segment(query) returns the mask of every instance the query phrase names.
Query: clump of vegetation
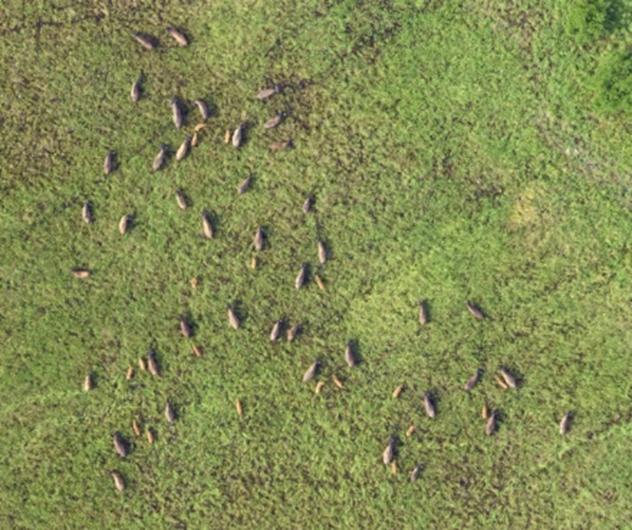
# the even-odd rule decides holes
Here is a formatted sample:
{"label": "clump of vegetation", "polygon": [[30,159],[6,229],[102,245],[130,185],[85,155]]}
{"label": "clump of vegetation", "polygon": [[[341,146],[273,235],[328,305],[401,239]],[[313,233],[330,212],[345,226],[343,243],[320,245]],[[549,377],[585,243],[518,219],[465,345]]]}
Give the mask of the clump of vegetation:
{"label": "clump of vegetation", "polygon": [[582,46],[590,43],[604,36],[612,30],[617,18],[618,7],[616,2],[612,0],[576,0],[569,5],[565,20],[566,31],[578,45]]}
{"label": "clump of vegetation", "polygon": [[632,52],[627,51],[625,52],[610,52],[601,61],[595,73],[596,104],[599,110],[605,113],[615,113],[617,112],[632,113]]}

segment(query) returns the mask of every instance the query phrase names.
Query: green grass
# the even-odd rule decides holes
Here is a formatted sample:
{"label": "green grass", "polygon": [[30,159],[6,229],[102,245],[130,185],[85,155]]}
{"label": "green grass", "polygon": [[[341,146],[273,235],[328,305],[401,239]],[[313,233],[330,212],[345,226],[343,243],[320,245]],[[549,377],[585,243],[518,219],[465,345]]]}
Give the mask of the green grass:
{"label": "green grass", "polygon": [[[565,30],[568,3],[533,0],[380,2],[153,2],[134,9],[118,2],[11,2],[0,7],[0,124],[0,505],[0,528],[625,528],[632,510],[630,332],[632,137],[624,116],[599,114],[591,79],[606,53],[632,44],[632,34],[624,22],[580,50]],[[161,142],[177,148],[184,135],[172,126],[167,100],[175,93],[187,101],[203,96],[217,109],[192,156],[154,175],[148,170]],[[124,371],[152,346],[164,370],[160,379],[142,373],[127,383]],[[297,342],[269,343],[271,323],[283,317],[306,325]],[[206,356],[197,360],[176,326],[179,314],[189,314]],[[242,150],[223,144],[223,134],[243,118],[252,124]],[[302,262],[324,278],[328,289],[292,287]],[[484,400],[502,413],[498,433],[486,438],[479,414]],[[494,383],[493,372],[504,364],[523,379],[518,390],[504,392]],[[400,436],[396,477],[380,461],[390,434]],[[256,270],[250,269],[252,235],[261,224],[269,237]],[[154,446],[132,436],[130,422],[137,414],[158,433]],[[159,36],[163,46],[154,52],[141,51],[129,35],[138,29]],[[300,378],[314,358],[322,359],[320,396]],[[186,28],[193,44],[180,50],[164,35],[167,23]],[[216,218],[217,239],[202,240],[199,213],[207,207]],[[287,82],[290,88],[264,104],[252,95],[275,80]],[[119,429],[134,443],[125,461],[115,456],[110,436]],[[350,371],[343,362],[346,341],[356,340],[363,363]],[[438,399],[436,420],[425,418],[420,396],[430,388]],[[135,106],[129,100],[129,88],[140,71],[145,73],[144,98]],[[107,148],[117,151],[121,168],[104,178],[101,168]],[[278,130],[263,132],[262,122],[284,108],[291,115]],[[236,301],[243,317],[242,330],[229,329],[225,309]],[[470,298],[480,303],[490,318],[475,322],[463,305]],[[116,230],[120,216],[133,211],[137,224],[124,238]],[[461,387],[477,366],[486,370],[480,384],[468,395]],[[566,409],[576,412],[571,432],[562,439],[557,425]],[[117,493],[107,472],[118,468],[128,481],[125,493]],[[420,329],[416,303],[427,298],[432,322]],[[271,154],[269,142],[293,137],[296,149]],[[180,418],[169,427],[162,416],[166,399],[174,402]],[[79,214],[84,200],[94,203],[95,224],[84,225]],[[173,194],[179,186],[191,198],[192,207],[180,212]],[[332,259],[318,266],[316,240],[326,240]],[[79,281],[68,273],[75,265],[91,268],[93,277]],[[315,213],[304,216],[300,207],[309,192],[316,197]],[[90,370],[96,377],[95,391],[82,393],[82,380]],[[252,174],[253,189],[239,197],[235,187]],[[420,461],[425,469],[413,485],[407,473]],[[401,383],[408,385],[398,401],[390,393]],[[333,372],[345,381],[341,391],[330,382]],[[235,414],[235,399],[243,401],[244,418]],[[404,433],[412,422],[418,431],[408,439]]]}

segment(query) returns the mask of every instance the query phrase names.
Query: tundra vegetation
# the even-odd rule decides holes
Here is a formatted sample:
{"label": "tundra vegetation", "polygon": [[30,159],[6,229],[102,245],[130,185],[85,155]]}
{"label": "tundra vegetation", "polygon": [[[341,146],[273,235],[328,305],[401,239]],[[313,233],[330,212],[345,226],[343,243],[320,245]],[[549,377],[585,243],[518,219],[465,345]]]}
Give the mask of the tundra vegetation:
{"label": "tundra vegetation", "polygon": [[[632,510],[630,345],[632,341],[631,277],[632,70],[629,2],[598,0],[259,1],[51,2],[6,0],[0,9],[0,124],[0,528],[56,528],[624,528]],[[175,96],[182,107],[182,129],[175,129],[170,101]],[[124,459],[113,448],[114,432],[130,444]],[[260,252],[252,244],[258,226],[266,236]],[[352,344],[353,369],[345,361],[345,345]],[[426,392],[434,412],[431,420],[423,409]],[[130,97],[130,87],[141,78],[139,98]],[[196,99],[209,106],[203,125]],[[481,309],[481,320],[469,313],[466,301]],[[146,372],[148,351],[159,377]],[[104,171],[104,156],[116,152],[109,171]],[[270,341],[271,328],[278,319],[284,324]],[[271,129],[263,125],[274,116],[284,117]],[[319,258],[318,241],[326,245],[326,261]],[[174,158],[186,137],[186,157]],[[468,392],[463,387],[476,372],[477,381]],[[123,238],[117,226],[129,214]],[[178,189],[187,209],[173,200]],[[508,388],[502,369],[516,382]],[[294,285],[305,264],[300,290]]]}

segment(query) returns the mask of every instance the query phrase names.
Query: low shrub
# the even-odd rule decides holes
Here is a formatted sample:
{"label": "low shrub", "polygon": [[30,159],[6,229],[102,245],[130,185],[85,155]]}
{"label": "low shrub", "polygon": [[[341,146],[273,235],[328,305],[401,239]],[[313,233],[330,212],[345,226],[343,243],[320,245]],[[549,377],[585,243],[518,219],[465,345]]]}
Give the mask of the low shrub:
{"label": "low shrub", "polygon": [[617,0],[570,0],[565,11],[565,27],[568,34],[578,45],[582,46],[588,44],[597,40],[604,36],[612,30],[618,17],[619,8]]}
{"label": "low shrub", "polygon": [[632,114],[632,51],[627,51],[623,52],[610,52],[604,56],[597,68],[594,77],[597,109],[606,114],[622,112],[628,114]]}

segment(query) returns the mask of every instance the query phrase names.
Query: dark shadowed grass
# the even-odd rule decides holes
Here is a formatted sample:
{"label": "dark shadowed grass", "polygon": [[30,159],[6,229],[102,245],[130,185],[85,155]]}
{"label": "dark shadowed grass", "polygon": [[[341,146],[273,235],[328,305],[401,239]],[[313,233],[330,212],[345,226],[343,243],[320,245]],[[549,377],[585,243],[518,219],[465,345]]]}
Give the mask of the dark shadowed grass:
{"label": "dark shadowed grass", "polygon": [[[136,9],[120,4],[7,3],[0,25],[2,111],[0,241],[0,360],[0,526],[14,528],[300,528],[505,528],[622,528],[630,509],[630,308],[630,131],[622,117],[595,114],[589,78],[604,48],[630,41],[623,27],[581,52],[563,35],[563,4],[553,9],[537,2],[331,2],[227,4],[161,2]],[[198,121],[194,107],[182,132],[172,125],[168,99],[175,94],[187,102],[202,96],[215,110],[191,156],[155,174],[149,168],[162,142],[175,149]],[[277,319],[303,323],[304,331],[294,343],[269,343],[270,328]],[[137,370],[137,359],[153,347],[163,371],[158,379]],[[399,437],[396,477],[380,461],[389,435]],[[480,412],[484,401],[499,412],[499,432],[486,438]],[[224,131],[247,122],[246,144],[239,151],[223,143]],[[156,52],[143,52],[129,36],[138,29],[160,36]],[[177,49],[162,30],[168,23],[187,29],[191,47]],[[508,367],[520,382],[518,390],[502,391],[493,380],[499,366]],[[315,359],[322,360],[320,396],[300,377]],[[133,441],[125,461],[115,456],[110,437],[119,430]],[[156,444],[131,436],[134,416],[157,432]],[[253,94],[275,81],[287,84],[283,93],[262,104]],[[211,242],[202,238],[201,210],[209,210],[218,234]],[[101,171],[106,150],[116,150],[121,168],[106,178]],[[350,370],[343,360],[348,340],[355,341],[362,364]],[[128,90],[141,71],[145,77],[141,102],[132,105]],[[427,390],[436,398],[437,418],[425,418],[421,398]],[[264,131],[261,124],[280,110],[290,115],[277,130]],[[478,302],[489,318],[479,323],[466,312],[465,300]],[[179,336],[178,316],[189,317],[196,334],[191,341]],[[267,231],[266,250],[255,253],[251,241],[258,225]],[[309,263],[309,284],[297,292],[293,282],[302,263]],[[422,329],[417,322],[417,303],[427,299],[431,321]],[[124,474],[128,489],[117,494],[108,473],[113,468]],[[558,422],[568,409],[575,413],[569,435],[559,436]],[[229,328],[226,310],[234,303],[243,322],[239,331]],[[122,238],[116,226],[123,213],[134,214],[133,228]],[[462,386],[477,367],[484,370],[480,384],[469,394]],[[268,144],[293,137],[296,149],[272,153]],[[332,252],[325,266],[318,265],[317,240],[324,240]],[[175,405],[179,421],[167,426],[163,413],[167,398]],[[83,201],[94,203],[95,224],[81,222]],[[96,390],[84,394],[80,386],[87,372],[95,374]],[[93,270],[90,279],[78,280],[68,272],[79,265]],[[177,187],[191,199],[187,211],[176,206]],[[418,482],[410,485],[407,475],[418,462],[424,465]],[[303,215],[302,204],[308,193],[316,197],[313,213]],[[253,188],[239,196],[236,187],[249,175]],[[204,346],[204,358],[193,357],[191,343]],[[399,400],[390,397],[394,387],[407,384]],[[136,378],[125,381],[127,366],[136,366]],[[312,281],[316,273],[326,282],[324,292]],[[236,414],[235,399],[243,401],[243,419]],[[341,391],[332,384],[332,373],[345,383]]]}

